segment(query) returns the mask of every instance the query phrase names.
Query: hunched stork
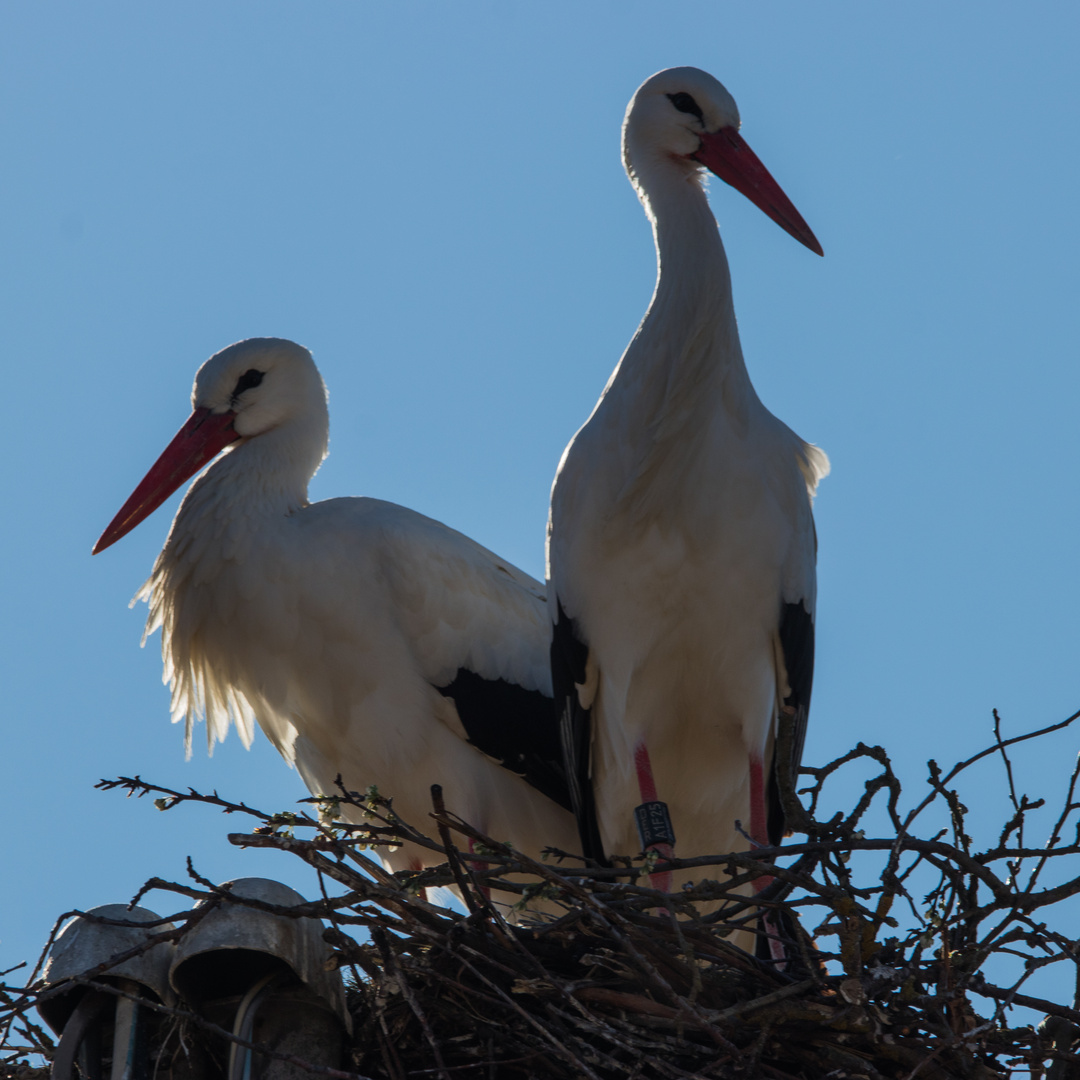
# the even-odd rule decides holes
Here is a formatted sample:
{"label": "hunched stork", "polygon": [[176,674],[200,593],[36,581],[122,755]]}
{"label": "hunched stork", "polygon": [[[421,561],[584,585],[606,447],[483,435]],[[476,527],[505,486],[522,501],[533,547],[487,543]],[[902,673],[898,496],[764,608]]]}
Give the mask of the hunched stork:
{"label": "hunched stork", "polygon": [[[828,473],[828,458],[769,412],[753,390],[740,349],[726,255],[703,186],[705,168],[735,187],[811,251],[823,253],[812,232],[740,135],[736,103],[717,79],[693,67],[661,70],[638,88],[625,113],[623,164],[653,226],[659,276],[648,311],[586,423],[566,448],[553,485],[548,538],[549,608],[555,627],[552,654],[554,686],[574,807],[585,854],[597,860],[650,848],[669,856],[675,836],[684,856],[746,850],[745,831],[759,844],[778,843],[785,830],[773,750],[779,722],[794,724],[797,770],[810,702],[814,641],[816,539],[811,504],[819,480]],[[669,890],[695,874],[656,874],[653,882]]]}
{"label": "hunched stork", "polygon": [[[97,542],[95,555],[125,535],[207,462],[226,450],[188,490],[149,579],[135,597],[149,602],[146,636],[161,627],[165,682],[170,684],[173,721],[185,720],[188,753],[196,718],[205,713],[209,747],[235,723],[244,744],[251,744],[254,720],[315,795],[334,794],[337,774],[355,791],[375,784],[403,819],[421,828],[431,809],[430,785],[442,784],[447,806],[477,827],[537,858],[546,844],[574,851],[576,834],[561,764],[551,698],[545,594],[542,584],[457,531],[401,506],[369,498],[340,498],[309,504],[307,486],[327,453],[329,423],[325,386],[308,350],[286,339],[258,338],[236,343],[208,359],[195,376],[191,416]],[[383,857],[391,869],[416,869],[442,859],[416,846],[408,845]]]}

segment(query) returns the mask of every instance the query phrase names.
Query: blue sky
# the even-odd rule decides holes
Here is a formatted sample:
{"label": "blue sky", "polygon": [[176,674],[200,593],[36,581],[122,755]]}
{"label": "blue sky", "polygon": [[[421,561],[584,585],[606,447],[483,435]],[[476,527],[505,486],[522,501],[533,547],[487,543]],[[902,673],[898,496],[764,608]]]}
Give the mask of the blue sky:
{"label": "blue sky", "polygon": [[[0,6],[0,319],[5,389],[2,561],[4,732],[2,877],[21,886],[0,890],[0,968],[33,957],[57,913],[128,898],[148,876],[181,877],[186,854],[212,879],[264,873],[312,888],[287,859],[230,848],[223,835],[241,824],[193,807],[165,814],[92,789],[97,778],[136,773],[167,786],[193,785],[278,810],[306,792],[261,737],[250,753],[235,739],[185,764],[180,729],[170,726],[156,639],[138,650],[144,611],[126,609],[161,546],[178,497],[113,549],[91,561],[90,545],[186,416],[192,374],[209,354],[243,336],[286,335],[311,347],[331,390],[331,456],[311,487],[313,499],[360,493],[394,500],[445,521],[540,576],[548,489],[562,448],[588,413],[646,306],[656,273],[650,233],[618,159],[619,122],[635,86],[661,67],[693,63],[717,75],[740,102],[744,134],[821,239],[827,256],[815,258],[736,193],[714,181],[711,195],[729,254],[747,365],[764,403],[833,459],[817,503],[820,558],[818,661],[807,761],[818,764],[863,739],[890,748],[915,798],[927,756],[949,763],[987,743],[995,705],[1012,733],[1062,718],[1080,706],[1075,659],[1078,645],[1077,338],[1078,9],[1074,5],[785,3],[391,4],[365,3],[18,3]],[[1072,734],[1022,760],[1020,787],[1051,798],[1062,787],[1077,748]],[[970,797],[990,840],[1006,813],[993,765],[983,766]]]}

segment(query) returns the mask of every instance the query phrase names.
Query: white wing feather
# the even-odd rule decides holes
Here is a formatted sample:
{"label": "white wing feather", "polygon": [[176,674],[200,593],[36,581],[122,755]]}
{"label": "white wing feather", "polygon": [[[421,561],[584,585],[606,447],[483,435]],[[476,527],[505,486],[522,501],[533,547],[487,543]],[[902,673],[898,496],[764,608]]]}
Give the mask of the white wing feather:
{"label": "white wing feather", "polygon": [[[403,659],[387,646],[387,629],[398,628],[416,669],[432,686],[446,686],[463,666],[490,680],[499,678],[550,694],[550,670],[547,664],[548,627],[544,585],[454,529],[405,508],[375,499],[349,498],[319,502],[280,522],[289,540],[283,558],[272,558],[248,545],[222,549],[215,574],[207,573],[203,545],[184,542],[184,509],[198,510],[199,484],[195,485],[178,517],[175,532],[136,598],[149,601],[145,638],[161,627],[164,679],[171,687],[173,721],[185,721],[185,746],[190,756],[194,724],[205,716],[209,749],[235,724],[246,746],[252,741],[255,718],[291,764],[296,730],[279,703],[288,696],[286,670],[296,670],[298,657],[316,666],[329,650],[353,652],[352,667],[361,683],[366,669],[372,679],[388,677]],[[252,655],[247,643],[257,629],[259,655]],[[293,549],[304,558],[287,557]]]}

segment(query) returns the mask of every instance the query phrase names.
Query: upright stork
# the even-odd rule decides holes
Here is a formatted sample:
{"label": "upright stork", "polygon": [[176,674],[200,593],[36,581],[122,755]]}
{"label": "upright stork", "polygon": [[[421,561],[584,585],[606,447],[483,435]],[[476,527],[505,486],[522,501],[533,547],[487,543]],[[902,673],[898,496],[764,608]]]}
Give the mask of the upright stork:
{"label": "upright stork", "polygon": [[[734,187],[819,256],[823,251],[803,219],[741,137],[737,105],[724,87],[704,71],[685,67],[664,70],[644,82],[629,104],[623,127],[623,162],[654,230],[659,275],[649,308],[591,415],[565,450],[553,485],[548,544],[553,677],[574,806],[585,853],[595,859],[651,848],[670,856],[675,836],[683,856],[746,850],[748,834],[759,844],[778,843],[785,830],[774,750],[779,723],[793,724],[797,769],[809,708],[813,667],[816,539],[811,506],[817,483],[828,471],[828,458],[769,412],[754,391],[744,363],[735,319],[728,262],[703,184],[705,168]],[[662,888],[702,875],[685,871],[658,875]]]}
{"label": "upright stork", "polygon": [[[173,720],[185,720],[188,748],[196,719],[205,712],[210,746],[235,723],[246,745],[256,722],[315,795],[333,794],[338,773],[351,790],[376,785],[403,819],[422,828],[431,809],[430,785],[443,785],[447,807],[482,830],[537,858],[547,844],[571,851],[576,845],[551,702],[548,623],[543,586],[512,565],[446,525],[394,504],[367,498],[340,498],[309,504],[306,488],[328,450],[328,412],[324,384],[308,350],[284,339],[256,338],[223,349],[199,368],[192,395],[194,412],[97,542],[95,554],[123,537],[207,462],[214,461],[186,494],[150,577],[137,596],[149,602],[147,634],[161,627],[165,679],[171,686]],[[383,856],[392,869],[416,869],[444,858],[418,846],[407,845]]]}

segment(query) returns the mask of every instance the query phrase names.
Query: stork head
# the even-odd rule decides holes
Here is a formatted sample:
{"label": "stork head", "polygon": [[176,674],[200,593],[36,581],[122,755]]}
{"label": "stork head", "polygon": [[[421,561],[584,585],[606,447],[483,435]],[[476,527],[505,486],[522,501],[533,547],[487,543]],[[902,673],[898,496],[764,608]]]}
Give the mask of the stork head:
{"label": "stork head", "polygon": [[695,179],[704,167],[742,193],[783,228],[816,254],[823,254],[815,235],[739,133],[740,119],[736,103],[724,86],[709,74],[691,66],[665,69],[644,81],[628,105],[623,127],[623,160],[632,181],[646,202],[654,176],[674,173],[686,179]]}
{"label": "stork head", "polygon": [[328,435],[328,415],[325,387],[308,349],[282,338],[257,338],[241,341],[215,354],[199,368],[192,393],[192,415],[166,448],[99,539],[93,550],[94,555],[110,546],[143,521],[181,485],[228,446],[263,437],[261,462],[269,469],[300,473],[303,489],[325,455]]}
{"label": "stork head", "polygon": [[739,129],[740,119],[736,103],[724,86],[708,73],[692,67],[676,67],[661,71],[647,79],[638,89],[628,105],[623,128],[623,155],[628,172],[643,163],[642,158],[660,158],[672,161],[688,173],[697,172],[700,166],[692,157],[698,152],[704,134],[727,128]]}
{"label": "stork head", "polygon": [[326,390],[308,349],[286,339],[272,338],[252,338],[235,343],[217,353],[202,365],[196,375],[191,399],[193,411],[206,410],[214,416],[230,416],[234,439],[255,437],[288,423],[326,420]]}

